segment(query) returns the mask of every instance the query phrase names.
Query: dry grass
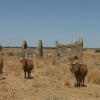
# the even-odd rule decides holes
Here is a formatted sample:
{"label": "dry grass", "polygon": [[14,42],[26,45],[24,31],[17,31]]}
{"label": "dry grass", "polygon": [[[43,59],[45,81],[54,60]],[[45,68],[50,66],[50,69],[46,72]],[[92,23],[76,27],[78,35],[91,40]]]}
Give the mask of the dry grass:
{"label": "dry grass", "polygon": [[[76,81],[74,75],[70,72],[68,64],[69,62],[65,59],[55,59],[55,50],[44,49],[43,51],[45,55],[49,53],[50,54],[53,56],[45,59],[34,59],[34,70],[32,70],[32,75],[30,76],[35,77],[29,80],[28,79],[24,79],[24,73],[21,65],[16,56],[3,56],[4,61],[3,76],[3,80],[0,81],[0,100],[93,100],[100,99],[100,57],[100,53],[96,54],[95,53],[92,49],[92,51],[84,51],[83,54],[83,60],[88,66],[88,76],[87,74],[85,81],[85,85],[88,87],[77,88],[75,87]],[[13,51],[12,52],[15,54],[20,51],[22,51],[17,48],[17,49],[5,50],[4,53]]]}

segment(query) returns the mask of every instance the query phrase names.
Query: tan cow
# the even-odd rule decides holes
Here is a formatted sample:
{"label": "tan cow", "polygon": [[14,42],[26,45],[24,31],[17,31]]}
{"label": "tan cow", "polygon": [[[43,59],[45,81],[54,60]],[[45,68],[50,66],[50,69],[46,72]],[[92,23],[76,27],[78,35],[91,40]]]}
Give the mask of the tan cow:
{"label": "tan cow", "polygon": [[73,62],[74,61],[74,57],[68,57],[68,61]]}
{"label": "tan cow", "polygon": [[51,57],[53,55],[50,54],[46,54],[47,57]]}
{"label": "tan cow", "polygon": [[25,75],[24,79],[25,77],[26,79],[26,72],[28,72],[28,77],[30,80],[31,76],[31,71],[34,67],[33,61],[29,59],[25,58],[24,58],[21,60],[20,61],[22,64]]}
{"label": "tan cow", "polygon": [[[75,64],[71,63],[70,64],[70,68],[71,72],[74,72],[76,80],[77,80],[77,86],[82,86],[82,84],[84,87],[84,83],[85,77],[86,76],[88,72],[87,65],[85,64],[81,64],[77,62]],[[83,81],[83,85],[82,82],[82,80]]]}
{"label": "tan cow", "polygon": [[3,58],[0,57],[0,74],[2,80],[2,75],[3,63]]}

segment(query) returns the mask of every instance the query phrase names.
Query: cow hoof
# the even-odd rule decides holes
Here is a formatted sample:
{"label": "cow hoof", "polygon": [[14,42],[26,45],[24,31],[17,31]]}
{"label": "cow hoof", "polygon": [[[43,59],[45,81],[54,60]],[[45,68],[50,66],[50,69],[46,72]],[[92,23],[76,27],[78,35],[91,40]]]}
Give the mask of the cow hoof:
{"label": "cow hoof", "polygon": [[28,79],[31,79],[31,77],[28,77]]}
{"label": "cow hoof", "polygon": [[78,83],[77,85],[76,83],[75,87],[79,87]]}
{"label": "cow hoof", "polygon": [[86,85],[82,85],[82,87],[88,87]]}

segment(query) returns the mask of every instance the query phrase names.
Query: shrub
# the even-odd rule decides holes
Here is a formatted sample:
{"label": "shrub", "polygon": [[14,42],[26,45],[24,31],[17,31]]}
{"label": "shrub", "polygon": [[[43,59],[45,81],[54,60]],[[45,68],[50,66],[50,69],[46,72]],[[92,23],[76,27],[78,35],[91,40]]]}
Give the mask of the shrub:
{"label": "shrub", "polygon": [[100,50],[95,50],[95,53],[100,53]]}
{"label": "shrub", "polygon": [[86,51],[88,49],[83,49],[83,51]]}
{"label": "shrub", "polygon": [[100,66],[100,64],[96,62],[93,63],[97,66]]}
{"label": "shrub", "polygon": [[53,66],[54,65],[56,64],[56,60],[55,58],[52,62]]}
{"label": "shrub", "polygon": [[7,53],[10,57],[11,56],[15,55],[11,52]]}
{"label": "shrub", "polygon": [[95,59],[96,58],[93,54],[92,57],[93,58]]}
{"label": "shrub", "polygon": [[61,72],[54,68],[55,69],[50,69],[50,68],[46,70],[45,71],[45,75],[48,76],[55,76],[53,75],[57,76],[55,75],[60,76],[61,76]]}

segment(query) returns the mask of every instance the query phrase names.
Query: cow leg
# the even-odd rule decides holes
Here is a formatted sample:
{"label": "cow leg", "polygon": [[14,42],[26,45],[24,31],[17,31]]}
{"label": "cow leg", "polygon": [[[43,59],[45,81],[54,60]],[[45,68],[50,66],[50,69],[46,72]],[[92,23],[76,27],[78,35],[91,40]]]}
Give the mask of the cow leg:
{"label": "cow leg", "polygon": [[28,79],[30,79],[29,72],[28,73]]}
{"label": "cow leg", "polygon": [[29,71],[28,73],[28,77],[30,80],[31,76],[31,71]]}
{"label": "cow leg", "polygon": [[0,72],[0,73],[2,77],[2,68]]}
{"label": "cow leg", "polygon": [[29,75],[31,79],[31,71],[29,74]]}
{"label": "cow leg", "polygon": [[77,87],[79,85],[78,82],[78,77],[77,80]]}
{"label": "cow leg", "polygon": [[83,87],[84,85],[85,75],[83,78]]}
{"label": "cow leg", "polygon": [[78,88],[78,77],[76,77],[77,84],[76,85]]}
{"label": "cow leg", "polygon": [[81,88],[82,86],[82,79],[84,78],[80,77],[79,79],[80,85]]}
{"label": "cow leg", "polygon": [[25,77],[23,78],[26,78],[26,71],[24,71]]}
{"label": "cow leg", "polygon": [[78,76],[78,88],[80,85],[80,80]]}
{"label": "cow leg", "polygon": [[2,78],[2,68],[0,68],[0,81]]}
{"label": "cow leg", "polygon": [[2,78],[2,74],[0,72],[0,81]]}

